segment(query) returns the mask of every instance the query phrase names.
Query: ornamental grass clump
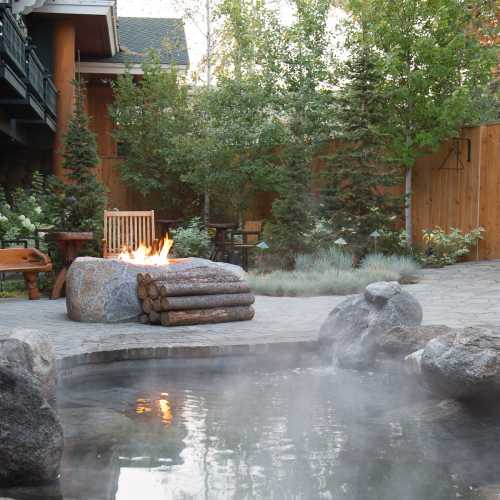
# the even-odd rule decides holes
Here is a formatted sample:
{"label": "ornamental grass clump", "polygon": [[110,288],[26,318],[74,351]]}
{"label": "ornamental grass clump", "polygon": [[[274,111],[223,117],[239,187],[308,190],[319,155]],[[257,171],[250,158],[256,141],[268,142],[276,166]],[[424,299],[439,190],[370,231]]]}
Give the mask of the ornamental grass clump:
{"label": "ornamental grass clump", "polygon": [[329,270],[332,268],[347,270],[352,268],[352,255],[339,249],[334,246],[321,249],[312,254],[303,254],[296,257],[295,262],[295,271],[316,271]]}
{"label": "ornamental grass clump", "polygon": [[352,268],[352,255],[341,251],[334,247],[316,252],[315,254],[298,256],[296,260],[296,269],[292,271],[275,271],[266,274],[251,272],[248,278],[252,289],[258,294],[276,296],[346,295],[362,292],[368,284],[380,281],[398,281],[407,282],[415,280],[419,266],[412,259],[405,257],[375,255],[366,257],[360,268]]}
{"label": "ornamental grass clump", "polygon": [[377,273],[378,272],[385,272],[388,270],[394,271],[399,277],[399,281],[405,283],[414,283],[417,279],[418,273],[421,266],[410,256],[405,256],[393,255],[387,256],[380,254],[370,254],[364,258],[361,264],[361,269]]}

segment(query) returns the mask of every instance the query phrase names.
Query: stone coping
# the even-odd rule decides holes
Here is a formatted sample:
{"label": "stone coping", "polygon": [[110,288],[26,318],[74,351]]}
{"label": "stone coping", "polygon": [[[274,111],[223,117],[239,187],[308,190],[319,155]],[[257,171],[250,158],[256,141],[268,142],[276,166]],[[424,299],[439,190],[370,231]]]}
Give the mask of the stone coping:
{"label": "stone coping", "polygon": [[61,373],[81,365],[109,363],[120,361],[156,359],[193,359],[235,356],[284,355],[282,354],[315,351],[320,324],[334,305],[331,297],[311,298],[307,299],[289,298],[257,297],[255,319],[248,321],[193,326],[165,327],[132,322],[109,324],[75,322],[68,319],[64,300],[42,300],[38,301],[14,300],[0,301],[0,316],[3,320],[0,329],[0,337],[7,334],[9,328],[32,328],[46,332],[53,344],[59,369]]}
{"label": "stone coping", "polygon": [[183,359],[205,359],[229,357],[250,357],[271,356],[281,357],[286,356],[296,358],[305,353],[318,353],[318,341],[293,341],[291,342],[276,342],[257,344],[223,345],[219,346],[198,346],[152,347],[138,347],[89,352],[65,357],[57,361],[59,375],[63,378],[73,375],[73,369],[89,365],[108,364],[123,361]]}

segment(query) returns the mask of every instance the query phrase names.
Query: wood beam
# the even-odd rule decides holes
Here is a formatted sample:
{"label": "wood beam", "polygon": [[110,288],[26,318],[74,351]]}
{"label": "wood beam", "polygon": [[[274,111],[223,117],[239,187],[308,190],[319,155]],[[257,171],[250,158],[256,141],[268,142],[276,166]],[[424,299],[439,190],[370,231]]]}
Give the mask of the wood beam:
{"label": "wood beam", "polygon": [[57,125],[54,143],[53,172],[59,179],[64,179],[63,159],[62,155],[63,149],[63,142],[74,107],[74,89],[72,82],[75,78],[75,26],[71,20],[60,20],[55,23],[54,36],[54,72],[53,77],[54,83],[58,91],[57,110]]}

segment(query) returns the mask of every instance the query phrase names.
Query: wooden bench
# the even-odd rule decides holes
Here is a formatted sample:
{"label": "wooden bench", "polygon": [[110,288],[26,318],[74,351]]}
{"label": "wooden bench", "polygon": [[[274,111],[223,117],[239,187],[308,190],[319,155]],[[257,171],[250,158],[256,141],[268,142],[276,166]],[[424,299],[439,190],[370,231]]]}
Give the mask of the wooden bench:
{"label": "wooden bench", "polygon": [[10,248],[6,249],[0,249],[0,272],[23,272],[30,300],[40,299],[40,295],[37,284],[37,274],[41,272],[50,272],[52,269],[52,263],[49,257],[35,248]]}

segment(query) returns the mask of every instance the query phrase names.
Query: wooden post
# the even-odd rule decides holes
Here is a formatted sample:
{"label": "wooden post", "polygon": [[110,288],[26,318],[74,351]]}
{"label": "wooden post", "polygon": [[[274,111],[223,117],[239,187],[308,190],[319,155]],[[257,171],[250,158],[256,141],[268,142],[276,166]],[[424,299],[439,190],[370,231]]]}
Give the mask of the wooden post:
{"label": "wooden post", "polygon": [[76,67],[75,58],[75,27],[71,20],[62,20],[55,23],[54,34],[54,82],[58,91],[57,108],[57,125],[53,150],[53,173],[62,180],[64,176],[63,167],[62,151],[64,136],[67,130],[68,124],[71,118],[74,106],[74,88],[71,82],[75,79],[75,71]]}
{"label": "wooden post", "polygon": [[38,289],[37,280],[37,272],[25,272],[24,275],[25,280],[28,292],[29,300],[37,300],[41,297]]}

